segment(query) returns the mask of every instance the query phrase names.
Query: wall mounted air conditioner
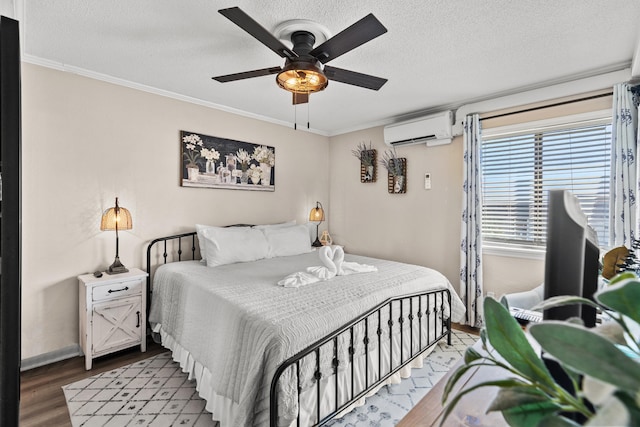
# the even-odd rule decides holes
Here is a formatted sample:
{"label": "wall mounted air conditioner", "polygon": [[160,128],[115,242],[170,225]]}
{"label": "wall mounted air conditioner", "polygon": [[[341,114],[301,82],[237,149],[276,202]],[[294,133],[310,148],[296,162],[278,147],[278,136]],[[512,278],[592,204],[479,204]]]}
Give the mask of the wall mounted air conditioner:
{"label": "wall mounted air conditioner", "polygon": [[452,138],[452,127],[453,119],[451,110],[416,119],[390,125],[384,127],[384,140],[387,145],[395,146],[421,144],[426,143],[427,146],[432,146],[446,144],[450,143]]}

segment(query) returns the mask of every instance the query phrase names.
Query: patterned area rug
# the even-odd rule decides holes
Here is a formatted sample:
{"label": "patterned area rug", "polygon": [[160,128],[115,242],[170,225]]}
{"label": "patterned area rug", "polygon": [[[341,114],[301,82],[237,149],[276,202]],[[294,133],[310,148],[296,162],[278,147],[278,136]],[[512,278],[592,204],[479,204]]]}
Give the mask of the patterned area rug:
{"label": "patterned area rug", "polygon": [[[73,427],[111,426],[115,427],[132,426],[174,426],[214,427],[219,424],[212,420],[212,415],[204,409],[205,401],[199,397],[195,389],[195,381],[189,381],[176,362],[171,359],[170,353],[166,352],[150,358],[64,386],[63,388]],[[385,386],[375,395],[368,398],[365,405],[355,409],[340,419],[331,421],[329,425],[342,427],[361,426],[394,426],[446,373],[464,353],[465,349],[477,340],[477,336],[454,330],[452,337],[452,346],[446,345],[446,340],[442,340],[425,360],[422,368],[412,370],[412,376],[395,385]]]}

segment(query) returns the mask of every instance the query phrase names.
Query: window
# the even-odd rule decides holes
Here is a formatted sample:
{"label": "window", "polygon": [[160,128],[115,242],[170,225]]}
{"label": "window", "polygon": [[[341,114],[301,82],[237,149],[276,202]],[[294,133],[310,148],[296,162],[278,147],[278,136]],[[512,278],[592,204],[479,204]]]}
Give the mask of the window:
{"label": "window", "polygon": [[600,244],[608,243],[611,141],[611,121],[610,112],[600,112],[580,118],[576,117],[483,130],[481,150],[482,185],[483,195],[482,224],[483,240],[487,246],[544,250],[545,245],[547,200],[549,189],[567,189],[577,196],[588,219],[589,224],[597,233]]}

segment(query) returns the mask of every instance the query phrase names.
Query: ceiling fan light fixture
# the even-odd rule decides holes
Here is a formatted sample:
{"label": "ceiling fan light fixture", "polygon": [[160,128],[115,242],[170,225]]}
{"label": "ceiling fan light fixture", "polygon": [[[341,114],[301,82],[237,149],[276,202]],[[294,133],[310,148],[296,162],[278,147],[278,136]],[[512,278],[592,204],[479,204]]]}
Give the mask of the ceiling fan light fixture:
{"label": "ceiling fan light fixture", "polygon": [[283,89],[293,93],[308,93],[323,91],[328,85],[328,80],[320,66],[313,62],[299,61],[289,62],[277,76],[276,79],[277,84]]}

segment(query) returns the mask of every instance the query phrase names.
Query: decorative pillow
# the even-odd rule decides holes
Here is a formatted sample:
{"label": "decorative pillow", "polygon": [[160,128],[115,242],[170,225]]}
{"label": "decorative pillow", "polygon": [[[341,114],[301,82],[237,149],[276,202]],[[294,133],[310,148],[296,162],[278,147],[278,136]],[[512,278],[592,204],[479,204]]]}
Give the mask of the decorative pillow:
{"label": "decorative pillow", "polygon": [[288,256],[301,254],[311,252],[312,248],[309,241],[309,234],[306,225],[295,225],[295,226],[275,228],[268,228],[261,230],[266,238],[269,247],[268,254],[269,258],[280,256]]}
{"label": "decorative pillow", "polygon": [[202,230],[202,232],[206,254],[206,262],[207,266],[212,267],[233,263],[255,261],[267,257],[269,248],[267,241],[263,233],[259,230],[255,230],[249,227],[232,227],[228,228],[210,227]]}
{"label": "decorative pillow", "polygon": [[610,279],[620,272],[620,266],[623,265],[625,260],[629,253],[628,249],[624,246],[620,246],[611,250],[604,255],[603,260],[603,265],[602,276],[607,279]]}

